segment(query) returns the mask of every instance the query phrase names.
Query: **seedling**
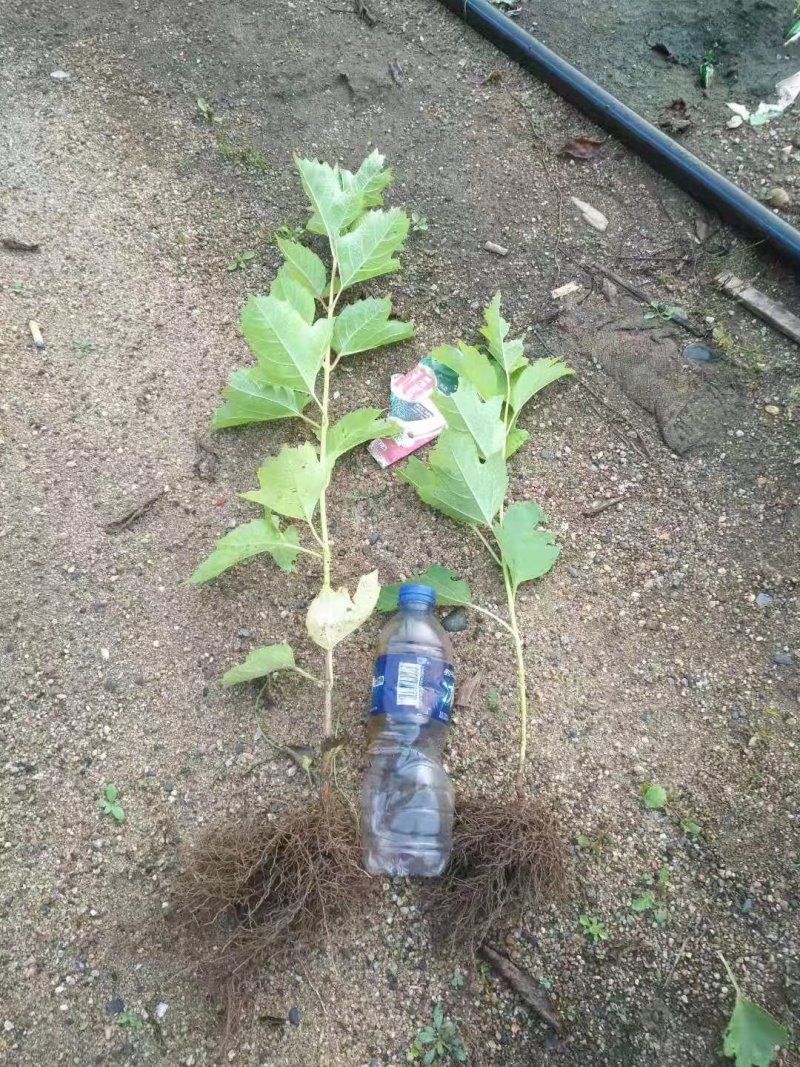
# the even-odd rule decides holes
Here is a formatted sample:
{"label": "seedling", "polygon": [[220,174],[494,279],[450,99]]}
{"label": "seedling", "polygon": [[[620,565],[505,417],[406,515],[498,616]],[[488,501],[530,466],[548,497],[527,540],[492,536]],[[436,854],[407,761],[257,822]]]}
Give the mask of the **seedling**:
{"label": "seedling", "polygon": [[657,924],[662,926],[666,924],[668,916],[666,905],[668,893],[671,887],[670,872],[668,867],[662,866],[655,877],[651,874],[645,875],[642,880],[647,888],[646,892],[634,899],[631,905],[633,911],[638,914],[652,912],[652,917]]}
{"label": "seedling", "polygon": [[432,1025],[421,1029],[406,1054],[406,1062],[420,1062],[427,1067],[433,1064],[442,1064],[465,1063],[468,1057],[456,1025],[448,1018],[444,1016],[441,1005],[436,1005],[433,1012]]}
{"label": "seedling", "polygon": [[547,976],[540,976],[539,980],[539,984],[547,991],[551,991],[553,987],[553,980]]}
{"label": "seedling", "polygon": [[579,849],[590,851],[594,859],[598,859],[608,842],[608,834],[601,832],[594,835],[577,834],[576,839],[576,843]]}
{"label": "seedling", "polygon": [[580,925],[584,928],[586,937],[591,939],[593,945],[608,939],[608,933],[603,922],[595,916],[581,915],[579,918]]}
{"label": "seedling", "polygon": [[[481,332],[486,342],[486,351],[461,343],[457,347],[446,345],[433,350],[430,357],[457,372],[460,382],[457,391],[449,396],[437,393],[436,402],[448,423],[426,463],[412,456],[401,474],[425,503],[469,528],[501,572],[506,595],[507,618],[473,602],[469,585],[444,567],[434,565],[414,580],[434,586],[440,606],[466,606],[491,619],[512,641],[516,657],[520,727],[517,791],[524,792],[528,728],[528,702],[523,640],[517,617],[516,600],[520,586],[543,576],[552,568],[560,552],[553,534],[541,528],[546,516],[533,502],[508,503],[508,460],[528,441],[529,433],[517,425],[524,406],[547,385],[574,372],[559,359],[527,360],[521,339],[508,339],[509,325],[501,315],[501,295],[497,293],[486,311]],[[386,587],[378,607],[386,612],[395,609],[399,586]]]}
{"label": "seedling", "polygon": [[696,840],[699,836],[701,832],[701,828],[697,822],[691,818],[684,818],[680,820],[680,827],[683,833],[692,840]]}
{"label": "seedling", "polygon": [[685,317],[685,312],[679,307],[670,305],[660,300],[654,300],[650,302],[651,311],[647,312],[643,315],[644,320],[652,320],[656,319],[667,322],[672,320],[677,317]]}
{"label": "seedling", "polygon": [[499,695],[496,689],[492,688],[487,693],[486,703],[487,711],[493,714],[497,714],[500,709],[500,702]]}
{"label": "seedling", "polygon": [[26,293],[24,282],[20,280],[16,280],[12,282],[11,289],[12,293],[16,295],[25,295]]}
{"label": "seedling", "polygon": [[465,988],[466,980],[464,973],[460,968],[456,968],[451,981],[451,986],[455,991],[460,992]]}
{"label": "seedling", "polygon": [[273,236],[277,244],[281,239],[300,243],[306,234],[306,227],[302,224],[286,223],[276,229]]}
{"label": "seedling", "polygon": [[663,810],[667,807],[668,797],[666,789],[660,785],[656,784],[646,785],[642,787],[643,801],[646,808],[650,810]]}
{"label": "seedling", "polygon": [[117,1017],[117,1023],[120,1027],[132,1030],[141,1030],[143,1027],[143,1021],[135,1012],[122,1012]]}
{"label": "seedling", "polygon": [[97,342],[89,338],[74,340],[71,345],[72,352],[81,357],[94,353],[97,349]]}
{"label": "seedling", "polygon": [[107,784],[104,791],[102,803],[103,813],[111,816],[117,824],[121,824],[125,821],[126,815],[124,810],[119,802],[119,793],[117,787],[113,784]]}
{"label": "seedling", "polygon": [[254,251],[248,250],[236,254],[233,259],[228,262],[226,269],[230,272],[245,270],[251,262],[255,259],[256,255]]}
{"label": "seedling", "polygon": [[219,123],[223,120],[217,116],[213,107],[207,99],[199,95],[196,99],[196,109],[198,115],[210,124],[215,123]]}
{"label": "seedling", "polygon": [[753,1001],[745,997],[725,957],[718,953],[736,993],[735,1005],[724,1036],[723,1054],[735,1060],[735,1067],[766,1067],[775,1062],[779,1050],[788,1044],[789,1032],[769,1013]]}
{"label": "seedling", "polygon": [[428,222],[425,216],[412,212],[410,218],[410,233],[419,233],[427,231],[429,229]]}
{"label": "seedling", "polygon": [[285,236],[276,238],[284,259],[268,295],[251,298],[242,315],[242,331],[256,358],[256,365],[234,371],[212,424],[217,430],[291,418],[299,421],[310,437],[267,457],[257,472],[258,487],[241,495],[259,509],[258,515],[224,535],[190,580],[199,586],[258,556],[269,556],[287,575],[296,571],[299,560],[320,572],[321,586],[305,613],[306,631],[320,651],[321,664],[300,663],[288,642],[258,647],[222,677],[225,687],[255,680],[264,685],[278,672],[289,673],[317,690],[321,707],[319,797],[304,808],[290,807],[272,824],[260,817],[250,826],[225,826],[210,832],[194,851],[184,885],[182,914],[193,931],[225,921],[225,949],[214,962],[222,971],[255,965],[324,930],[333,911],[356,907],[373,886],[359,864],[361,850],[354,813],[334,792],[335,757],[344,740],[336,738],[334,716],[334,650],[372,615],[380,591],[377,570],[360,576],[353,596],[345,586],[334,587],[335,558],[331,530],[329,493],[338,460],[357,446],[398,431],[376,408],[353,409],[334,423],[331,412],[332,377],[339,362],[375,349],[411,338],[414,325],[393,319],[390,298],[367,297],[348,302],[354,288],[401,268],[395,255],[402,250],[410,225],[401,208],[382,209],[383,193],[393,178],[379,152],[373,152],[355,173],[313,159],[295,160],[311,210],[306,230],[327,243],[328,263],[308,246]]}

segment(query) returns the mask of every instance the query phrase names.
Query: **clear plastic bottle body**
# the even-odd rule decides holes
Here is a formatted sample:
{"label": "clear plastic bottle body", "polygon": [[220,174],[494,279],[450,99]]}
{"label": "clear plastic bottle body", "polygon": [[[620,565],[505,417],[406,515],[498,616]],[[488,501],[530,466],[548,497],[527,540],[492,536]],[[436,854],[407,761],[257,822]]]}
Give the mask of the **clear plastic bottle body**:
{"label": "clear plastic bottle body", "polygon": [[446,866],[452,846],[453,789],[441,761],[452,705],[454,688],[450,639],[432,613],[433,592],[427,600],[401,599],[400,609],[381,632],[373,684],[372,708],[367,727],[370,763],[362,785],[362,831],[366,866],[370,873],[400,876],[437,876]]}

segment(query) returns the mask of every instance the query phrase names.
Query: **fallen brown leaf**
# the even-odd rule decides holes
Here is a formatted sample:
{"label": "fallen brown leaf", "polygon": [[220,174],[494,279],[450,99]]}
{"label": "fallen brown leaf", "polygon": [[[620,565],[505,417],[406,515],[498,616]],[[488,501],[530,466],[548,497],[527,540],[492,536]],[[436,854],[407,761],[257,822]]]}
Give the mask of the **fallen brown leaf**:
{"label": "fallen brown leaf", "polygon": [[593,159],[597,156],[605,141],[599,141],[585,137],[578,137],[566,144],[561,150],[561,154],[579,160],[588,161]]}

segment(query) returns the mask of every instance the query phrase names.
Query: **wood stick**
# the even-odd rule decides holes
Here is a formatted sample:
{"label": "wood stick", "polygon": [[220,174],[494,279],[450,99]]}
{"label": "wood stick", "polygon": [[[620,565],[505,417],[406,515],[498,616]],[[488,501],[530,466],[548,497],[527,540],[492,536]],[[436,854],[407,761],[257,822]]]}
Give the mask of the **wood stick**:
{"label": "wood stick", "polygon": [[542,1020],[560,1034],[562,1028],[561,1022],[555,1014],[545,994],[534,980],[503,955],[483,944],[478,952],[498,973],[519,996],[521,1000],[537,1014]]}
{"label": "wood stick", "polygon": [[733,297],[751,312],[761,318],[774,328],[800,345],[800,319],[781,303],[772,299],[729,272],[724,272],[716,277],[716,283],[724,292]]}

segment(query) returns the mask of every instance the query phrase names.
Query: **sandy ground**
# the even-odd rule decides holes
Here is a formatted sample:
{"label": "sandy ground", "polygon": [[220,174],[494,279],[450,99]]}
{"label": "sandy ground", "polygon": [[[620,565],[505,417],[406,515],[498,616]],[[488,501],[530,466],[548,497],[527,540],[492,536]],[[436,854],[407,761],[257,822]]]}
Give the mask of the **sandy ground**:
{"label": "sandy ground", "polygon": [[[398,1065],[436,1002],[455,1020],[475,1065],[717,1065],[732,992],[717,954],[722,951],[751,994],[788,1025],[798,1025],[800,871],[798,555],[797,350],[717,294],[710,279],[726,265],[790,304],[798,292],[787,270],[763,257],[613,142],[588,166],[559,158],[560,146],[592,126],[427,0],[376,4],[373,29],[342,7],[271,1],[261,11],[215,3],[35,4],[7,13],[2,56],[2,236],[41,242],[38,253],[0,251],[2,630],[0,949],[0,1063]],[[304,803],[304,776],[265,747],[255,731],[252,693],[222,691],[218,676],[252,647],[287,637],[304,650],[302,609],[317,580],[255,563],[198,592],[185,579],[228,526],[249,513],[236,494],[254,485],[257,463],[298,431],[282,425],[208,438],[207,423],[230,370],[248,361],[237,318],[248,293],[266,288],[279,261],[271,233],[304,217],[292,151],[355,165],[377,145],[398,173],[391,200],[427,217],[390,286],[399,314],[418,323],[414,342],[358,362],[339,376],[340,409],[385,401],[388,378],[440,342],[473,335],[483,306],[498,287],[517,330],[538,322],[530,353],[561,352],[625,421],[573,382],[552,388],[526,416],[533,442],[513,461],[512,495],[544,504],[565,547],[554,574],[521,599],[537,712],[529,781],[555,796],[574,850],[574,883],[568,900],[497,936],[513,959],[547,983],[566,1032],[556,1039],[489,973],[432,952],[411,886],[386,884],[382,906],[323,950],[299,951],[296,965],[269,972],[233,1044],[223,1046],[218,1009],[155,921],[165,907],[181,850],[212,820],[255,808],[266,814]],[[585,263],[602,263],[662,300],[724,325],[725,359],[711,390],[724,395],[707,446],[679,456],[665,447],[655,421],[592,356],[596,320],[641,316],[641,307],[594,293],[559,325],[549,290],[570,280],[592,287]],[[349,582],[374,565],[388,582],[436,560],[468,576],[486,604],[502,595],[479,550],[448,522],[420,508],[410,489],[359,453],[343,463],[333,499],[338,580]],[[475,622],[455,640],[458,675],[482,674],[475,707],[457,720],[447,764],[458,787],[491,794],[510,787],[515,746],[512,654],[498,636]],[[377,623],[370,623],[345,647],[338,712],[355,742],[341,771],[352,794],[362,769],[361,726]],[[779,124],[747,134],[749,185],[792,181],[797,165]],[[270,713],[270,730],[280,742],[314,742],[318,709],[306,690],[288,682]],[[670,870],[663,926],[630,907],[661,866]],[[589,228],[571,205],[571,194],[596,205],[611,221],[603,236]],[[668,814],[643,810],[641,785],[657,780],[671,792]],[[113,781],[128,817],[120,828],[101,814],[100,794]],[[105,526],[157,492],[160,499],[129,529],[110,535]],[[726,130],[713,160],[733,176],[741,165]],[[582,933],[581,915],[600,917],[610,938],[594,948]],[[225,268],[245,248],[259,253],[245,272]],[[617,494],[625,502],[590,518],[583,511]],[[48,348],[34,350],[26,323],[38,320]],[[196,97],[211,100],[222,125],[197,114]],[[226,160],[216,140],[219,125],[240,156]],[[509,247],[504,259],[483,250],[487,239]],[[689,817],[701,828],[695,840],[679,827]]]}

